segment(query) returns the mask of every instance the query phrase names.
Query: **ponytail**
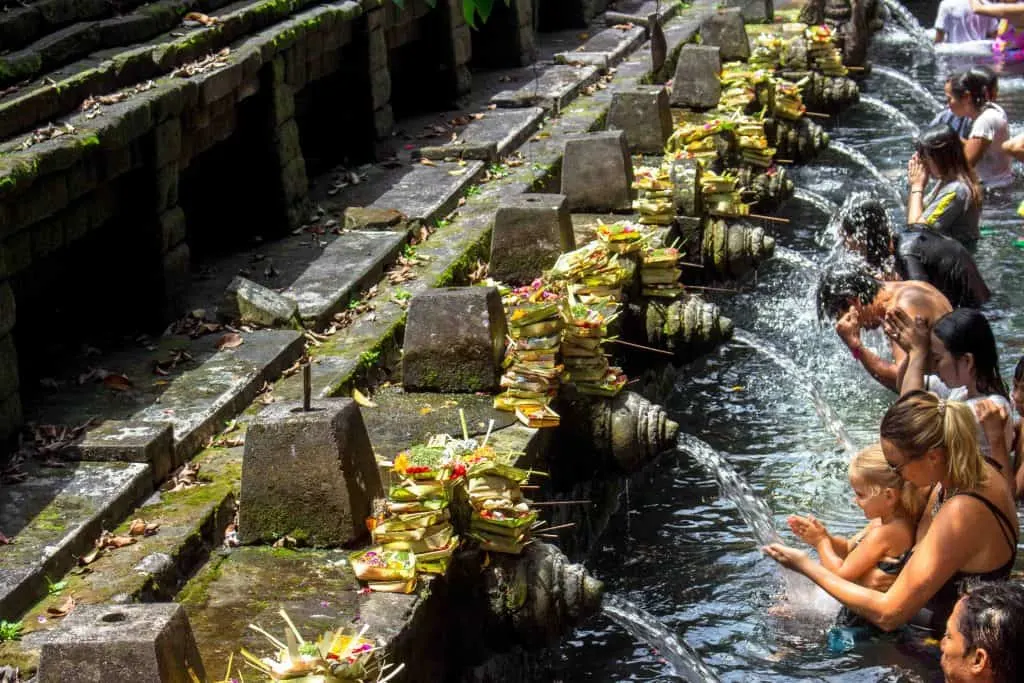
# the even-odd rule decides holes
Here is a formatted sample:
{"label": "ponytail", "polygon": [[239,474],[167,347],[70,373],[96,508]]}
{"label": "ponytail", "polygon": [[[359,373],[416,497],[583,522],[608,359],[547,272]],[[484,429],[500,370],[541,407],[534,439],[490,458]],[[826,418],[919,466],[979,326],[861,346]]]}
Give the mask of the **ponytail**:
{"label": "ponytail", "polygon": [[958,489],[975,489],[985,481],[984,460],[978,445],[976,419],[972,410],[967,404],[957,401],[948,401],[939,399],[938,409],[942,418],[942,435],[947,454],[948,473],[952,486]]}
{"label": "ponytail", "polygon": [[986,473],[983,459],[977,443],[977,431],[975,417],[970,407],[961,402],[942,399],[926,391],[916,390],[903,395],[890,407],[882,421],[880,432],[882,438],[891,442],[911,458],[917,458],[934,449],[941,449],[945,451],[949,476],[952,486],[959,489],[975,489],[985,481]]}

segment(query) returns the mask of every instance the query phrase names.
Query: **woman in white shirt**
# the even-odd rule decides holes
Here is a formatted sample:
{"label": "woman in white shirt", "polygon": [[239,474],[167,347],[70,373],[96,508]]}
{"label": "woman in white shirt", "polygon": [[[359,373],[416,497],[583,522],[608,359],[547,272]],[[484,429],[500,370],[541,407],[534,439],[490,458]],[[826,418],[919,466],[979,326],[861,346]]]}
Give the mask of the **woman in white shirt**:
{"label": "woman in white shirt", "polygon": [[[892,315],[887,318],[887,330],[898,344],[906,345],[908,360],[900,380],[901,395],[917,389],[924,389],[946,399],[964,401],[973,409],[976,418],[978,446],[984,458],[1004,475],[1012,492],[1015,487],[1014,468],[1011,461],[1015,434],[1012,406],[1000,372],[995,341],[990,325],[982,313],[974,309],[960,308],[939,318],[929,332],[927,324],[909,320],[907,316]],[[926,374],[926,364],[934,374]]]}
{"label": "woman in white shirt", "polygon": [[996,75],[989,69],[981,65],[954,74],[946,81],[945,90],[947,102],[953,114],[971,118],[973,123],[969,137],[964,143],[965,157],[986,189],[1004,187],[1013,183],[1012,160],[1003,148],[1003,144],[1009,140],[1009,127],[1007,117],[1003,109],[993,101],[996,87]]}

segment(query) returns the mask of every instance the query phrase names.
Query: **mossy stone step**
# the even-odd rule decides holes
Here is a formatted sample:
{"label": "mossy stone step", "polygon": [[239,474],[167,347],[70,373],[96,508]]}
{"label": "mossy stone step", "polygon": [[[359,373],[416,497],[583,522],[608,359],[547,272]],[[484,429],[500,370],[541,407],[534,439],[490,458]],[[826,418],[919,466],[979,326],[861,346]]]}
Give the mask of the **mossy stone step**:
{"label": "mossy stone step", "polygon": [[149,465],[135,463],[105,463],[81,462],[67,464],[60,468],[47,468],[32,464],[25,468],[28,476],[24,481],[0,487],[0,517],[4,534],[14,539],[13,543],[0,546],[0,620],[16,621],[37,600],[48,593],[48,580],[55,581],[73,567],[77,557],[86,553],[103,529],[114,525],[153,489]]}

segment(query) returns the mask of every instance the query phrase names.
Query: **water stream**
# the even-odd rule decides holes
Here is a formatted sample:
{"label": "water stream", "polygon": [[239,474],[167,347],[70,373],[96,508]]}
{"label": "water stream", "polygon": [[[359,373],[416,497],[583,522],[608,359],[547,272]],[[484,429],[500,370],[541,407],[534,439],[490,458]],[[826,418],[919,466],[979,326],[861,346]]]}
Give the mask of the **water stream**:
{"label": "water stream", "polygon": [[891,105],[877,98],[867,95],[861,94],[859,101],[859,105],[866,105],[881,112],[889,119],[907,129],[916,136],[920,133],[920,129],[918,125],[905,114]]}
{"label": "water stream", "polygon": [[[798,190],[780,212],[792,222],[772,227],[779,256],[764,263],[738,294],[708,294],[736,324],[738,339],[680,369],[676,388],[663,402],[684,433],[679,452],[665,456],[630,488],[630,515],[618,512],[587,565],[612,592],[643,611],[641,621],[668,632],[645,636],[607,619],[593,619],[561,650],[562,681],[670,681],[686,675],[666,654],[670,635],[682,641],[725,683],[813,681],[834,683],[929,682],[941,679],[936,657],[885,638],[840,654],[829,652],[825,632],[834,604],[763,556],[759,545],[774,533],[796,545],[784,522],[789,514],[815,514],[833,533],[852,534],[867,522],[852,501],[847,475],[848,449],[877,440],[879,420],[894,397],[866,374],[828,324],[818,322],[813,297],[817,279],[837,241],[826,220],[852,193],[868,191],[884,198],[895,220],[902,219],[906,163],[913,150],[912,135],[869,108],[855,108],[827,124],[834,148],[812,164],[787,167]],[[1006,193],[987,195],[982,215],[984,234],[974,255],[995,295],[985,308],[999,344],[1001,369],[1007,377],[1024,351],[1024,279],[1019,276],[1024,250],[1014,245],[1024,232],[1015,210],[1024,193],[1019,184]],[[985,60],[974,51],[937,52],[894,26],[875,38],[869,53],[875,73],[860,82],[863,93],[894,107],[921,127],[935,114],[947,73]],[[1001,69],[999,102],[1015,125],[1024,120],[1024,64],[1007,64]],[[909,9],[892,4],[893,11],[912,36],[935,19],[933,0],[906,0]],[[885,353],[885,338],[871,333],[863,342]],[[654,643],[657,654],[635,637]]]}
{"label": "water stream", "polygon": [[697,653],[655,617],[629,601],[614,595],[605,595],[601,612],[639,640],[648,644],[671,666],[675,675],[690,683],[716,683],[720,680],[714,672],[704,664]]}
{"label": "water stream", "polygon": [[929,32],[925,30],[914,14],[905,6],[897,0],[885,0],[886,7],[890,10],[893,20],[901,27],[909,33],[911,37],[930,48],[933,44],[932,36]]}

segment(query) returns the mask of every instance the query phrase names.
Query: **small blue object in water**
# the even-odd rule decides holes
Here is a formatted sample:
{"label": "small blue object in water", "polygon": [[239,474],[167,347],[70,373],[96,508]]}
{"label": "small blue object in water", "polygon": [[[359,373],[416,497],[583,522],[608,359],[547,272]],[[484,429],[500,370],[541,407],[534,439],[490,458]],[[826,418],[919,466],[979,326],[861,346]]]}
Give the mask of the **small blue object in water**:
{"label": "small blue object in water", "polygon": [[853,626],[833,626],[828,632],[827,637],[828,649],[830,653],[837,655],[845,653],[854,649],[858,641],[863,642],[867,640],[871,637],[873,629],[867,627]]}

